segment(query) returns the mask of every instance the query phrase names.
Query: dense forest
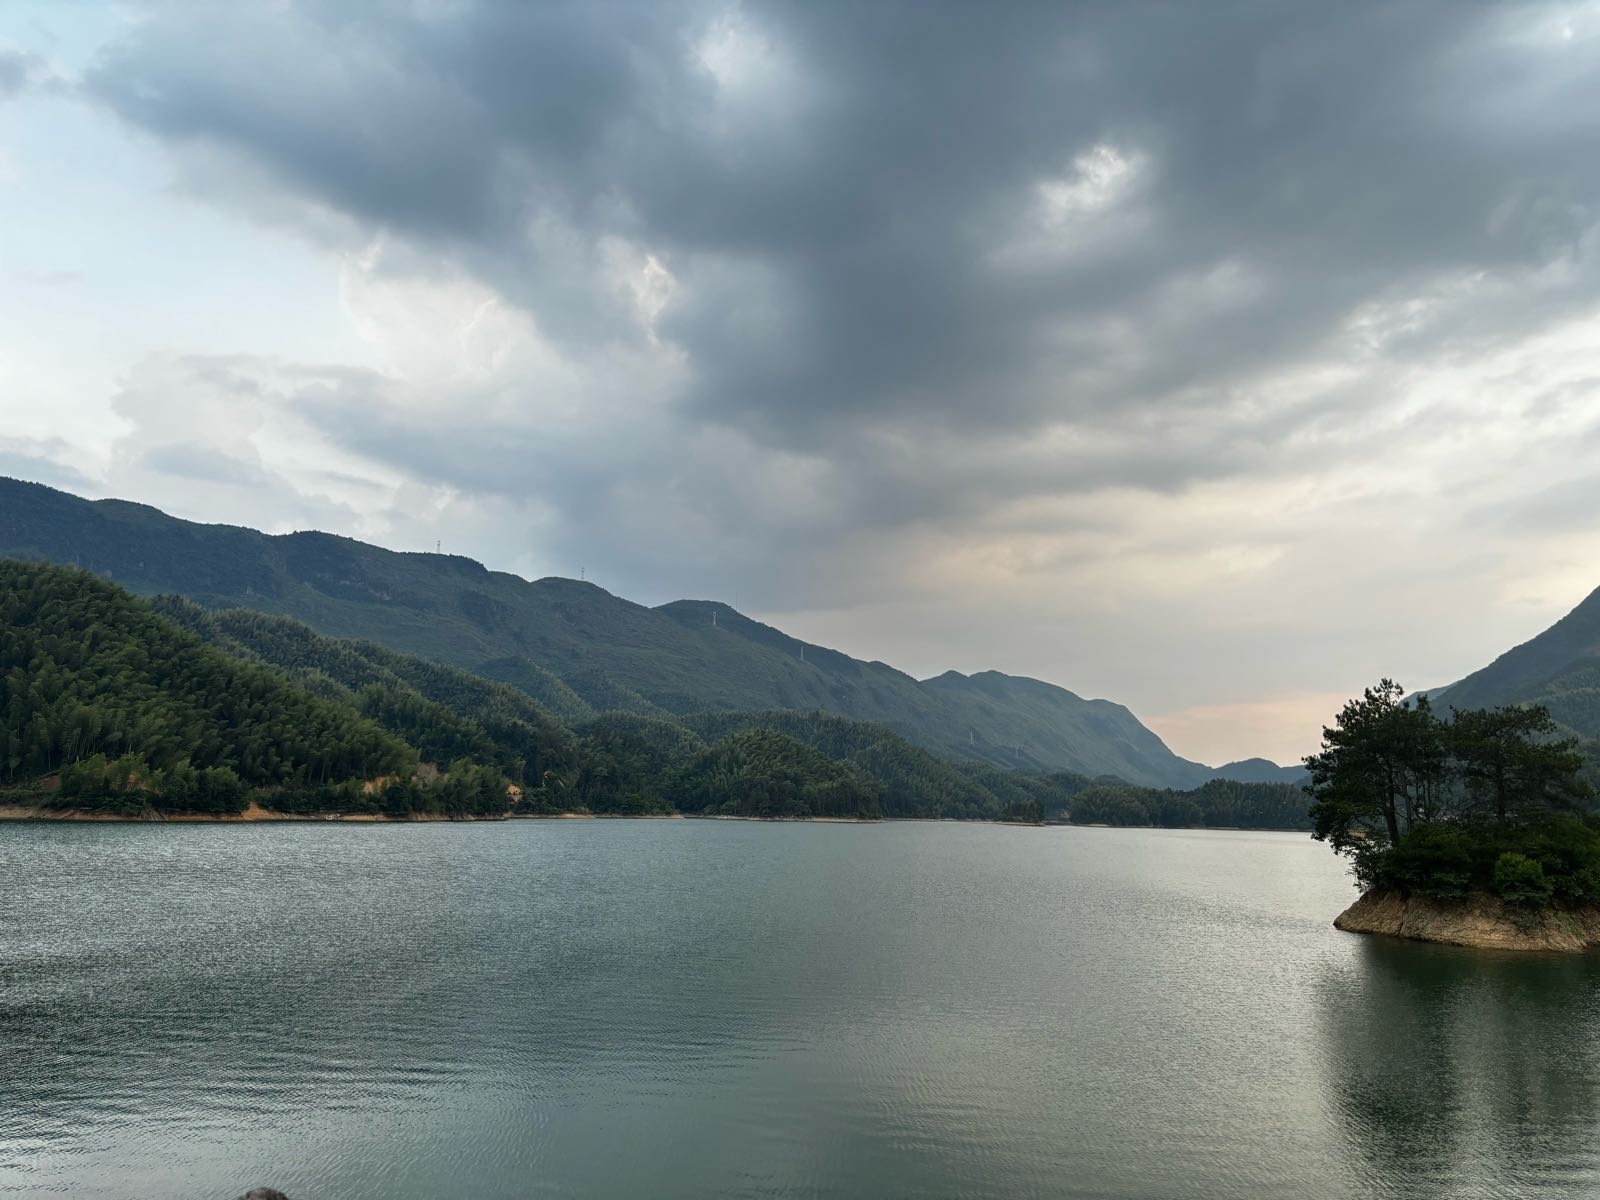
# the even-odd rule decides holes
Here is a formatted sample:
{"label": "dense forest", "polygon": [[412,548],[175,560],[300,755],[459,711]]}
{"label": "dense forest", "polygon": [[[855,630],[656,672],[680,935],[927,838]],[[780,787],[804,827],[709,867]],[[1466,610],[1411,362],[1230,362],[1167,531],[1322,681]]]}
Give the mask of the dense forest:
{"label": "dense forest", "polygon": [[297,621],[241,610],[210,612],[182,598],[160,597],[152,603],[156,612],[227,653],[275,668],[294,684],[359,711],[415,747],[424,761],[446,763],[464,758],[494,767],[520,788],[539,788],[548,776],[565,777],[576,766],[578,749],[574,735],[526,692],[446,666],[396,653],[375,644],[324,637]]}
{"label": "dense forest", "polygon": [[1600,832],[1593,809],[1594,790],[1584,777],[1585,760],[1575,739],[1564,737],[1548,711],[1539,705],[1454,710],[1446,720],[1437,714],[1426,696],[1406,701],[1398,684],[1386,679],[1343,707],[1334,725],[1325,729],[1321,752],[1308,758],[1314,835],[1349,860],[1360,885],[1449,898],[1490,891],[1508,901],[1527,904],[1600,902]]}
{"label": "dense forest", "polygon": [[63,801],[137,807],[147,802],[211,812],[242,811],[247,791],[317,793],[355,781],[412,775],[418,756],[405,742],[345,705],[315,695],[273,672],[205,645],[114,586],[78,571],[0,562],[0,704],[4,705],[3,764],[7,784],[55,776]]}
{"label": "dense forest", "polygon": [[1101,782],[1082,790],[1072,801],[1072,819],[1078,823],[1096,823],[1120,826],[1198,827],[1224,827],[1293,830],[1311,830],[1305,791],[1300,785],[1280,783],[1249,784],[1226,780],[1213,780],[1190,792],[1143,788],[1118,782]]}
{"label": "dense forest", "polygon": [[335,812],[456,817],[588,813],[634,815],[673,813],[767,817],[900,817],[1134,824],[1240,824],[1292,828],[1305,821],[1303,796],[1287,785],[1211,782],[1191,792],[1159,791],[1067,772],[1029,772],[939,758],[879,724],[821,712],[707,712],[676,716],[620,711],[594,713],[569,706],[565,721],[523,688],[364,642],[326,637],[295,620],[244,610],[212,611],[176,596],[144,601],[87,571],[0,561],[0,703],[5,711],[3,787],[31,804],[122,812],[240,813],[252,804],[287,813]]}

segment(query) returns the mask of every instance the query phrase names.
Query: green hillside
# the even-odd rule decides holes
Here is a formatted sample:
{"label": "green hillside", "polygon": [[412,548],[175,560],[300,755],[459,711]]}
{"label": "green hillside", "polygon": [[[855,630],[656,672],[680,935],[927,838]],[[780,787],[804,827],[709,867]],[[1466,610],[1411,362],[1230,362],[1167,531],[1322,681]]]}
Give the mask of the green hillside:
{"label": "green hillside", "polygon": [[1428,693],[1436,708],[1466,710],[1512,704],[1543,704],[1562,727],[1586,739],[1600,738],[1600,590],[1596,590],[1552,627],[1495,659],[1492,663],[1446,688]]}
{"label": "green hillside", "polygon": [[6,720],[1,733],[6,783],[14,787],[49,777],[63,800],[221,812],[242,811],[249,793],[307,794],[379,777],[411,774],[418,762],[415,750],[350,708],[294,685],[277,674],[206,646],[121,590],[83,572],[0,561],[0,695]]}
{"label": "green hillside", "polygon": [[1178,758],[1125,707],[1106,700],[1086,700],[1065,689],[1028,678],[988,671],[967,676],[951,671],[927,681],[925,687],[961,709],[970,727],[969,745],[983,742],[999,745],[1010,744],[1017,754],[1031,754],[1028,748],[1047,743],[1052,737],[1095,749],[1072,762],[1055,760],[1041,765],[1093,775],[1112,775],[1135,782],[1158,777],[1160,782],[1190,784],[1205,778],[1210,772]]}
{"label": "green hillside", "polygon": [[[782,710],[759,713],[727,713],[701,714],[685,718],[684,724],[709,742],[747,730],[758,729],[782,735],[856,769],[889,796],[915,797],[913,804],[898,804],[899,815],[960,818],[995,817],[1006,808],[1000,790],[897,736],[883,726],[822,712],[804,713]],[[1023,773],[995,768],[991,773],[998,778],[1034,778]]]}
{"label": "green hillside", "polygon": [[591,584],[555,578],[529,582],[456,556],[394,552],[321,532],[271,536],[246,529],[183,522],[144,506],[118,501],[91,502],[40,485],[0,479],[0,554],[81,566],[142,594],[179,593],[210,609],[241,608],[292,617],[329,636],[362,640],[510,684],[540,701],[555,717],[574,726],[610,710],[664,718],[712,710],[832,712],[874,722],[936,754],[1024,770],[1112,776],[1151,786],[1195,787],[1216,772],[1176,756],[1124,707],[1105,701],[1087,700],[1048,684],[990,673],[967,677],[951,673],[923,683],[893,668],[801,642],[712,601],[680,601],[652,609],[618,598]]}
{"label": "green hillside", "polygon": [[[884,802],[897,815],[989,817],[1002,807],[992,793],[949,763],[909,743],[882,726],[825,713],[788,711],[697,713],[674,720],[616,710],[577,724],[576,733],[558,722],[542,705],[512,686],[364,642],[328,638],[291,619],[240,610],[206,610],[180,597],[157,597],[154,611],[218,647],[280,670],[308,690],[339,699],[411,741],[426,760],[447,761],[462,755],[494,765],[520,786],[537,787],[548,774],[562,780],[582,762],[589,768],[576,785],[586,807],[615,808],[587,790],[602,778],[617,780],[625,772],[614,762],[596,776],[596,760],[611,756],[632,764],[627,775],[635,792],[651,797],[645,809],[670,806],[664,788],[668,776],[710,745],[750,730],[774,731],[855,768],[878,789],[903,799]],[[622,803],[614,787],[606,798]]]}
{"label": "green hillside", "polygon": [[536,787],[547,774],[562,775],[577,766],[576,737],[536,700],[517,688],[369,643],[328,638],[291,619],[242,610],[210,611],[180,597],[158,597],[153,603],[155,612],[224,651],[277,669],[305,689],[342,702],[408,740],[427,761],[446,763],[462,757],[494,766],[519,787]]}
{"label": "green hillside", "polygon": [[740,730],[701,752],[677,773],[676,804],[683,812],[764,817],[814,816],[876,819],[882,816],[884,794],[849,764],[835,761],[801,741],[766,727]]}
{"label": "green hillside", "polygon": [[517,688],[374,645],[328,638],[291,619],[238,610],[211,612],[177,596],[145,601],[87,571],[0,560],[0,707],[5,786],[10,799],[72,808],[228,814],[253,803],[286,812],[332,811],[459,816],[576,811],[631,813],[672,810],[759,815],[909,815],[991,817],[1002,811],[998,799],[888,731],[835,717],[764,714],[703,715],[699,728],[630,713],[601,714],[573,732]]}
{"label": "green hillside", "polygon": [[[1045,774],[940,759],[879,725],[819,711],[702,712],[671,719],[633,712],[602,712],[571,728],[519,688],[368,643],[327,637],[292,619],[242,610],[207,610],[182,597],[140,598],[84,570],[0,560],[0,786],[9,801],[120,812],[239,813],[252,803],[287,813],[333,812],[462,817],[571,812],[1065,820],[1094,789],[1128,786],[1065,772]],[[1149,810],[1152,823],[1201,811],[1175,802]],[[1227,784],[1259,799],[1265,785]]]}

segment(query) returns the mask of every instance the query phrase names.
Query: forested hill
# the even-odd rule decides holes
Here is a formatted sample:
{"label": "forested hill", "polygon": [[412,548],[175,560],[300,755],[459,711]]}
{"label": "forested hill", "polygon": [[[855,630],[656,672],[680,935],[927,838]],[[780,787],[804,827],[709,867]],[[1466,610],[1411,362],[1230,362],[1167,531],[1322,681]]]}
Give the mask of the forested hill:
{"label": "forested hill", "polygon": [[1550,628],[1499,656],[1492,663],[1448,687],[1428,693],[1436,708],[1465,710],[1512,704],[1541,704],[1562,727],[1586,739],[1600,738],[1600,590],[1596,591]]}
{"label": "forested hill", "polygon": [[375,644],[328,638],[293,620],[242,610],[209,611],[182,597],[163,596],[152,602],[156,614],[230,655],[271,668],[305,690],[359,711],[408,741],[426,762],[447,764],[462,758],[497,768],[512,784],[536,789],[547,776],[564,777],[578,766],[578,747],[575,735],[538,702],[519,689],[430,661],[389,651]]}
{"label": "forested hill", "polygon": [[322,699],[267,670],[233,659],[164,621],[120,589],[81,572],[4,561],[0,566],[0,692],[5,781],[13,785],[47,778],[67,797],[97,803],[109,792],[179,809],[238,812],[249,789],[303,791],[414,773],[416,751],[346,706]]}
{"label": "forested hill", "polygon": [[321,532],[271,536],[246,529],[184,522],[144,506],[113,500],[92,502],[35,484],[0,479],[0,555],[81,566],[142,594],[179,593],[209,608],[244,608],[294,617],[326,635],[366,640],[512,684],[536,698],[567,724],[580,724],[602,712],[623,711],[660,718],[709,710],[823,710],[878,723],[937,754],[1020,769],[1114,776],[1149,786],[1193,787],[1217,772],[1176,756],[1123,706],[1079,697],[1049,684],[989,673],[921,682],[891,667],[802,643],[717,603],[681,601],[650,610],[589,584],[555,578],[529,582],[456,556],[394,552]]}
{"label": "forested hill", "polygon": [[[238,813],[251,803],[289,813],[338,811],[387,815],[495,816],[568,812],[631,814],[677,812],[725,815],[1064,819],[1081,794],[1089,812],[1111,811],[1094,794],[1108,784],[1071,773],[1028,773],[942,760],[878,725],[820,712],[700,713],[674,720],[629,712],[598,714],[571,729],[535,699],[507,685],[368,643],[329,638],[292,619],[240,610],[211,611],[178,596],[146,601],[84,570],[0,560],[0,801],[118,811]],[[1119,822],[1233,824],[1243,811],[1272,827],[1305,827],[1304,798],[1284,785],[1229,785],[1251,798],[1243,806],[1211,784],[1186,805],[1175,793],[1115,810]]]}

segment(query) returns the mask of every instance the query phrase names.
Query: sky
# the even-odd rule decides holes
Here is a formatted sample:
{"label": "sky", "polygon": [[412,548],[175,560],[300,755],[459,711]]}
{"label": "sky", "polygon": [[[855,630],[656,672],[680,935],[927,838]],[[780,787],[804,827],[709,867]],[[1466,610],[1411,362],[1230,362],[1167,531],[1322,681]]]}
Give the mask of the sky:
{"label": "sky", "polygon": [[1415,689],[1450,682],[1539,631],[1600,585],[1600,5],[1435,3],[979,4],[929,2],[556,4],[265,0],[231,5],[8,3],[0,9],[0,473],[273,532],[323,528],[399,549],[443,548],[528,577],[580,574],[640,603],[714,597],[797,635],[915,673],[1001,669],[1126,703],[1179,753],[1207,762],[1308,754],[1340,702],[1386,674]]}

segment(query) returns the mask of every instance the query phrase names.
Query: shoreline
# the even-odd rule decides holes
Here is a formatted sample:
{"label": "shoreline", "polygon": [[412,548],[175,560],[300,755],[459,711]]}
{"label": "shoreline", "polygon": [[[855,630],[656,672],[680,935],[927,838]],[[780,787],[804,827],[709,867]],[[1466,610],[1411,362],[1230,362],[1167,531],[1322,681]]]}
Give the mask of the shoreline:
{"label": "shoreline", "polygon": [[452,816],[424,813],[397,817],[380,813],[290,813],[273,810],[252,802],[242,813],[228,814],[147,811],[135,814],[101,812],[93,810],[56,808],[47,806],[0,803],[0,821],[35,821],[69,823],[209,824],[298,823],[333,824],[478,823],[529,820],[666,820],[685,819],[680,813],[637,814],[601,814],[582,812],[552,813],[509,813],[492,816]]}
{"label": "shoreline", "polygon": [[209,824],[245,824],[279,822],[376,824],[387,823],[503,820],[507,817],[466,817],[454,818],[429,814],[401,817],[370,813],[285,813],[252,804],[242,813],[228,814],[147,811],[135,814],[129,814],[0,803],[0,821],[38,821],[72,823]]}
{"label": "shoreline", "polygon": [[559,813],[509,813],[493,816],[452,816],[423,813],[397,817],[379,813],[291,813],[276,811],[253,803],[239,814],[171,813],[149,810],[135,814],[128,814],[10,803],[0,805],[0,821],[37,821],[67,823],[208,824],[239,824],[291,822],[325,824],[397,824],[418,823],[593,820],[687,820],[838,824],[881,824],[891,820],[950,820],[940,818],[762,817],[724,814],[563,812]]}
{"label": "shoreline", "polygon": [[891,820],[945,820],[945,818],[873,818],[853,817],[803,816],[767,817],[731,814],[716,814],[696,813],[694,814],[673,814],[687,820],[741,821],[771,823],[867,824],[871,825],[882,824]]}
{"label": "shoreline", "polygon": [[1535,908],[1519,907],[1486,892],[1474,892],[1456,900],[1406,894],[1394,889],[1374,889],[1364,893],[1333,921],[1335,928],[1353,933],[1485,950],[1569,953],[1584,952],[1600,945],[1600,908],[1588,905],[1550,904]]}
{"label": "shoreline", "polygon": [[47,806],[0,802],[0,823],[16,821],[115,824],[228,824],[282,823],[337,824],[391,824],[484,823],[516,821],[617,821],[634,820],[731,821],[779,824],[884,825],[898,823],[930,823],[960,825],[986,825],[1022,829],[1142,829],[1164,831],[1297,833],[1303,831],[1244,827],[1193,827],[1115,826],[1091,823],[1006,821],[995,818],[964,819],[949,817],[767,817],[729,814],[683,813],[604,813],[578,812],[546,813],[507,813],[502,815],[453,817],[426,813],[396,817],[378,813],[285,813],[253,803],[240,814],[166,813],[150,809],[134,815],[78,809],[61,809]]}

